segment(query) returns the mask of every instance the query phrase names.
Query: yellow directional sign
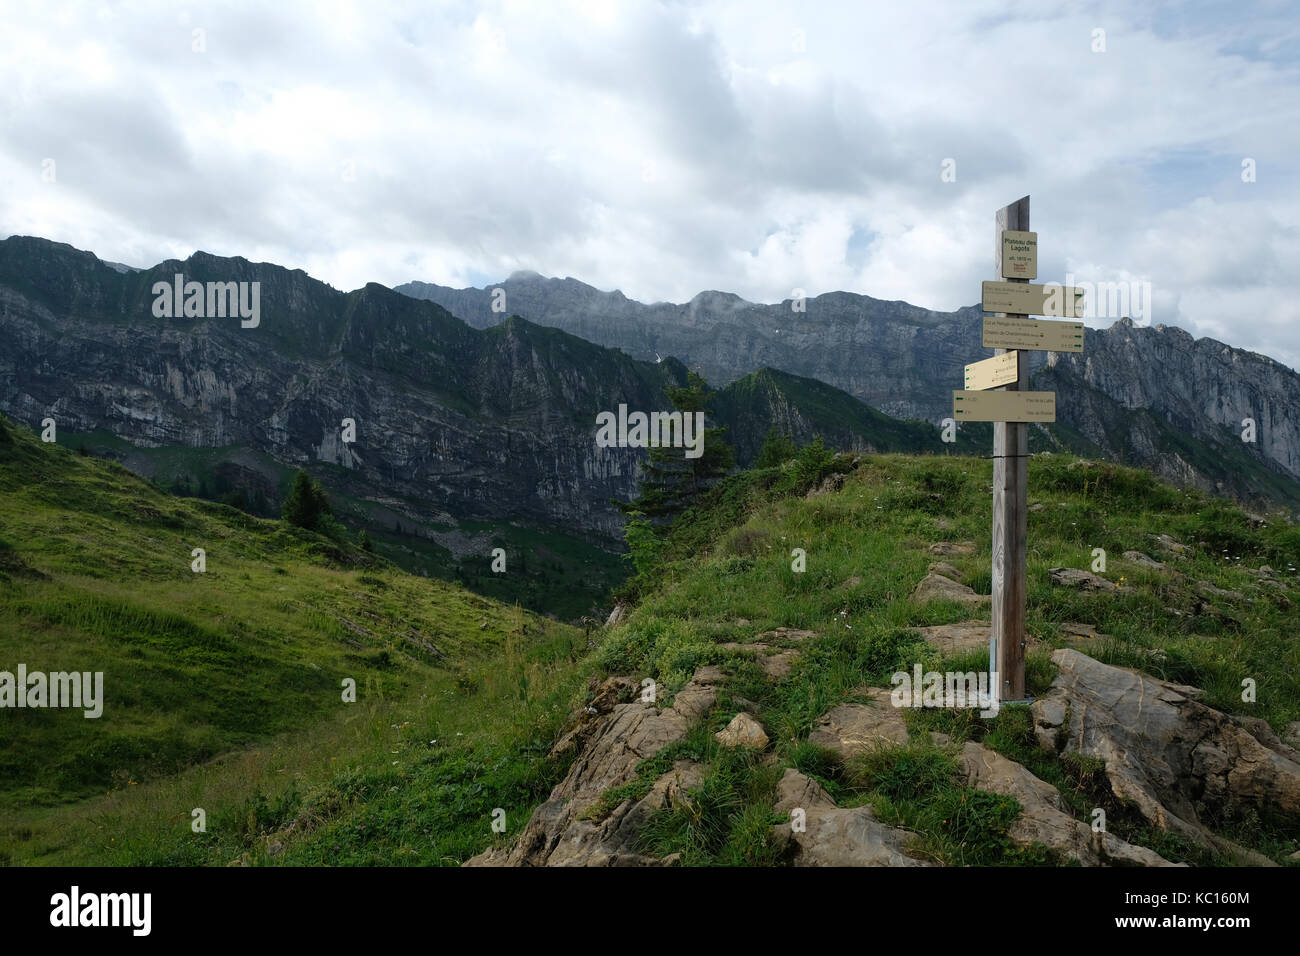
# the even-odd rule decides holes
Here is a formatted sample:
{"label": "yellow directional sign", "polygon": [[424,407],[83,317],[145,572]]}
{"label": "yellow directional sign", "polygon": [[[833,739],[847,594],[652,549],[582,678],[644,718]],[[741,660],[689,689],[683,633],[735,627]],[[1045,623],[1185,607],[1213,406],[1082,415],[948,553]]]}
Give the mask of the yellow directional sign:
{"label": "yellow directional sign", "polygon": [[1007,278],[1026,279],[1036,278],[1037,256],[1037,234],[1033,232],[1004,230],[1002,234],[1002,275]]}
{"label": "yellow directional sign", "polygon": [[1082,323],[985,316],[983,320],[982,345],[986,348],[997,348],[1070,352],[1082,352],[1084,345],[1084,327]]}
{"label": "yellow directional sign", "polygon": [[1004,354],[965,366],[965,390],[981,390],[993,388],[1018,381],[1019,371],[1018,352],[1010,351]]}
{"label": "yellow directional sign", "polygon": [[1012,422],[1055,422],[1055,392],[1009,391],[954,391],[954,420],[959,421]]}
{"label": "yellow directional sign", "polygon": [[1028,315],[1040,315],[1064,318],[1082,318],[1084,310],[1084,290],[1076,287],[1067,287],[1056,284],[1041,285],[1028,283],[984,281],[982,285],[982,311],[987,312],[998,312]]}

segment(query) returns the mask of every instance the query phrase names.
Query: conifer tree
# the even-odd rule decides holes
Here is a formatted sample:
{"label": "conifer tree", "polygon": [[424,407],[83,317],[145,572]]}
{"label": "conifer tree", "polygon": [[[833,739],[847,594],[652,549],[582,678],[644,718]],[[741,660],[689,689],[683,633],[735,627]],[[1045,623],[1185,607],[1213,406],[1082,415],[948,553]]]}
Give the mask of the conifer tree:
{"label": "conifer tree", "polygon": [[322,487],[307,474],[305,470],[299,470],[295,478],[290,494],[285,500],[282,512],[283,519],[291,524],[311,530],[319,530],[323,516],[333,514],[328,499]]}
{"label": "conifer tree", "polygon": [[[637,511],[658,523],[666,523],[686,509],[701,495],[727,474],[734,464],[734,450],[722,439],[726,429],[705,427],[700,457],[688,458],[685,447],[651,447],[638,497],[630,503],[618,503],[625,514]],[[688,373],[686,386],[666,387],[665,392],[675,410],[683,413],[683,418],[696,412],[705,412],[713,394],[704,379],[695,371]]]}

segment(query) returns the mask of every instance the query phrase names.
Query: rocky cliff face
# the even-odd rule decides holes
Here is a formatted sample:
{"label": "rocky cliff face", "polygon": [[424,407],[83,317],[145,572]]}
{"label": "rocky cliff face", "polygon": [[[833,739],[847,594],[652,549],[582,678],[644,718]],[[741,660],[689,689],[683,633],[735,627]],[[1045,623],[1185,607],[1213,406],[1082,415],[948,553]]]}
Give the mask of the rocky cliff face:
{"label": "rocky cliff face", "polygon": [[1255,421],[1255,446],[1262,455],[1293,476],[1300,476],[1300,375],[1266,356],[1235,349],[1209,338],[1197,340],[1183,330],[1166,326],[1140,327],[1125,318],[1103,332],[1088,335],[1088,349],[1082,354],[1051,353],[1048,362],[1061,382],[1080,381],[1104,394],[1127,410],[1148,409],[1166,418],[1170,423],[1197,436],[1220,429],[1240,442],[1245,419]]}
{"label": "rocky cliff face", "polygon": [[[961,382],[963,365],[994,354],[980,345],[982,311],[976,306],[945,313],[838,291],[807,300],[801,313],[789,302],[761,306],[724,293],[705,292],[684,304],[640,304],[617,292],[605,293],[572,279],[545,279],[533,273],[517,273],[495,287],[456,290],[414,281],[397,288],[405,294],[435,301],[480,328],[501,320],[491,309],[493,289],[501,288],[511,311],[643,358],[674,354],[719,387],[764,366],[827,382],[891,416],[923,418],[935,423],[951,414],[951,390]],[[1105,454],[1151,469],[1165,477],[1244,498],[1266,496],[1295,503],[1300,492],[1300,375],[1271,359],[1165,326],[1141,328],[1124,318],[1108,329],[1088,331],[1083,354],[1030,353],[1032,387],[1058,391],[1058,420]],[[1256,442],[1241,442],[1242,419],[1256,421]]]}
{"label": "rocky cliff face", "polygon": [[[594,422],[599,411],[671,409],[664,386],[685,383],[686,369],[676,358],[650,363],[517,317],[477,330],[439,307],[373,284],[345,295],[295,270],[200,254],[145,270],[122,270],[63,244],[27,238],[0,241],[0,409],[31,426],[53,416],[61,433],[105,430],[136,445],[231,449],[226,463],[255,468],[239,484],[270,498],[247,450],[317,472],[332,491],[379,503],[388,512],[429,526],[527,518],[607,542],[620,535],[624,517],[609,501],[635,497],[645,449],[597,447]],[[740,443],[739,463],[749,464],[772,423],[804,442],[821,432],[834,447],[910,451],[937,444],[937,430],[923,424],[896,422],[826,384],[766,370],[716,395],[712,418]],[[246,329],[238,317],[155,317],[153,283],[172,282],[177,272],[189,282],[260,282],[260,322]],[[344,441],[344,419],[355,423],[355,441]]]}
{"label": "rocky cliff face", "polygon": [[[62,432],[106,429],[136,444],[254,448],[290,465],[330,469],[330,487],[360,497],[376,497],[426,520],[531,518],[605,536],[617,534],[623,520],[607,499],[635,494],[640,450],[595,446],[594,415],[626,401],[632,408],[667,409],[663,385],[685,381],[679,362],[645,363],[516,318],[484,332],[469,327],[440,308],[373,285],[344,295],[296,270],[204,255],[124,274],[88,254],[42,239],[12,238],[0,244],[0,408],[32,426],[51,416]],[[238,318],[156,318],[152,311],[154,281],[170,281],[178,271],[191,281],[260,281],[261,317],[257,328],[242,328]],[[343,419],[355,420],[356,441],[343,442]]]}
{"label": "rocky cliff face", "polygon": [[769,305],[753,304],[729,293],[702,292],[686,304],[657,303],[645,306],[616,292],[602,292],[571,278],[550,280],[526,271],[485,289],[454,290],[417,281],[396,287],[398,292],[436,302],[480,329],[499,323],[504,315],[492,311],[495,289],[504,290],[506,308],[534,322],[559,328],[598,344],[620,348],[639,359],[673,355],[700,371],[714,386],[722,386],[759,368],[769,367],[828,382],[893,417],[939,419],[952,414],[947,382],[961,382],[964,364],[993,353],[980,347],[980,310],[971,307],[947,314],[839,291],[808,299],[799,312],[792,301]]}

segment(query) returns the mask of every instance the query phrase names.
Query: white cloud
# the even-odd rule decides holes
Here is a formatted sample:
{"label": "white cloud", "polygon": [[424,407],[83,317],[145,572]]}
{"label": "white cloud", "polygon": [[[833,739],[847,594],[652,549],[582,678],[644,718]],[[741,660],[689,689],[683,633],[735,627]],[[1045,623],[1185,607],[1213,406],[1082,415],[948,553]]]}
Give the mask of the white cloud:
{"label": "white cloud", "polygon": [[[55,11],[8,4],[0,17],[0,234],[37,234],[142,266],[199,249],[300,267],[340,288],[419,279],[457,285],[521,268],[574,277],[648,301],[684,301],[709,288],[763,301],[843,289],[945,310],[973,303],[991,270],[994,209],[1029,192],[1040,243],[1040,279],[1149,279],[1155,299],[1153,318],[1300,364],[1300,231],[1300,93],[1296,27],[1284,4],[1235,4],[1229,13],[1168,3],[979,2],[793,5],[766,0],[707,3],[381,3],[317,5],[303,1],[270,5],[68,4]],[[1242,158],[1256,161],[1258,181],[1241,182]],[[57,182],[41,181],[42,159],[56,160]],[[941,162],[956,160],[957,182],[940,181]],[[1106,30],[1106,52],[1092,53],[1093,29]]]}

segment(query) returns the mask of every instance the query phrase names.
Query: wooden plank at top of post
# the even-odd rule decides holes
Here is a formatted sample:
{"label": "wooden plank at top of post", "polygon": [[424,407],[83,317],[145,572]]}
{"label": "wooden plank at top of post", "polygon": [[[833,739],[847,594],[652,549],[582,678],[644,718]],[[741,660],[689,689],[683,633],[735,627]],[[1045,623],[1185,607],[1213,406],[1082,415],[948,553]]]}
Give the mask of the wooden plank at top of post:
{"label": "wooden plank at top of post", "polygon": [[[1026,590],[1027,474],[1028,425],[1021,423],[994,423],[994,466],[990,669],[997,675],[999,701],[1024,699],[1024,647]],[[995,276],[1003,277],[1003,233],[1008,230],[1026,232],[1030,230],[1029,195],[997,211],[995,218]],[[1006,390],[1026,390],[1028,386],[1028,363],[1020,356],[1018,382],[1005,386]],[[995,313],[1000,316],[1028,318],[1027,314]],[[997,349],[995,355],[1005,354],[1009,350]],[[1027,279],[1010,279],[1011,282],[1027,282]]]}

